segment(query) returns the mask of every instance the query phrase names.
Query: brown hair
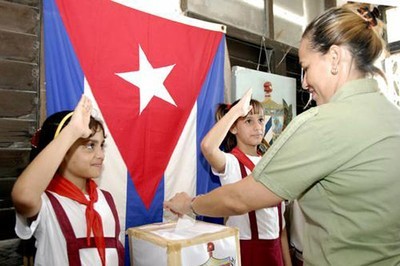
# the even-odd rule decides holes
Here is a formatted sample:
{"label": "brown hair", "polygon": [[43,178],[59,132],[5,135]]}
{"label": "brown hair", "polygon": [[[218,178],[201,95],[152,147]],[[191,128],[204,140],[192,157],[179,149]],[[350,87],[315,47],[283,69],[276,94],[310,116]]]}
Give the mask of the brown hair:
{"label": "brown hair", "polygon": [[[224,139],[222,143],[222,147],[225,152],[229,152],[238,145],[237,144],[236,136],[229,131],[228,132]],[[215,116],[216,121],[218,121],[226,114],[227,114],[230,109],[231,108],[239,102],[239,100],[237,100],[232,104],[228,104],[222,103],[217,106],[217,108]],[[252,107],[252,108],[249,114],[257,114],[264,113],[264,109],[262,105],[259,101],[252,99],[251,98],[250,103]],[[267,148],[263,147],[262,148],[258,150],[263,154]],[[269,146],[264,140],[263,141],[263,145]],[[234,126],[236,122],[235,120],[235,123],[231,126]]]}
{"label": "brown hair", "polygon": [[337,7],[329,9],[310,23],[306,28],[301,38],[308,38],[312,49],[326,55],[332,45],[344,45],[348,47],[353,56],[357,68],[363,73],[373,75],[377,74],[381,76],[385,79],[384,73],[378,68],[374,66],[374,63],[386,48],[385,42],[381,35],[383,28],[383,22],[374,16],[376,25],[372,24],[366,17],[357,10],[361,9],[366,10],[370,8],[367,4],[346,4],[341,7]]}

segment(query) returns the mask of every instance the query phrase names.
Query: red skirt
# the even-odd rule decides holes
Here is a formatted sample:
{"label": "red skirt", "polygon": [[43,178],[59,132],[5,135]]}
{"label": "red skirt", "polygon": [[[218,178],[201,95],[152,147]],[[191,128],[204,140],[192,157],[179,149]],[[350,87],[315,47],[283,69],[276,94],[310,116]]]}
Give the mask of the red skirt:
{"label": "red skirt", "polygon": [[265,240],[261,239],[255,240],[240,240],[241,256],[241,266],[254,266],[258,265],[279,266],[284,266],[283,260],[281,244],[280,238],[272,240]]}

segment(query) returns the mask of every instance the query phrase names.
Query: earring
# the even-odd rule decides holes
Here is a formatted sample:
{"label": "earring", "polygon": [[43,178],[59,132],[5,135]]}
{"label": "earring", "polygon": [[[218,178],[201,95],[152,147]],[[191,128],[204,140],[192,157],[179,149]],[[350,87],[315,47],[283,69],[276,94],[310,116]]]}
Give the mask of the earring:
{"label": "earring", "polygon": [[331,72],[332,75],[337,75],[338,74],[338,70],[337,65],[336,67],[332,67]]}

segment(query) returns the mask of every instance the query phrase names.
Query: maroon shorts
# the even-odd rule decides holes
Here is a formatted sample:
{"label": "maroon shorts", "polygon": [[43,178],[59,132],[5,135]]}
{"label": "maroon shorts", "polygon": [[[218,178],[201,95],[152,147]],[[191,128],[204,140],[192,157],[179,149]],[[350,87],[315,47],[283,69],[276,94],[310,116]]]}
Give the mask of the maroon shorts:
{"label": "maroon shorts", "polygon": [[241,256],[241,265],[244,266],[264,265],[273,266],[283,266],[283,259],[280,239],[268,240],[264,240],[240,240]]}

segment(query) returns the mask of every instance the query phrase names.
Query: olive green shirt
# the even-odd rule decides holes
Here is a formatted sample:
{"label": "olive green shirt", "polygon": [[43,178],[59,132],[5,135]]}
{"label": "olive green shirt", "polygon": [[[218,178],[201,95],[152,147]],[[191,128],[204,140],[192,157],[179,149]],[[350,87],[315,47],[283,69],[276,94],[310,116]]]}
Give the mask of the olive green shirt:
{"label": "olive green shirt", "polygon": [[280,197],[289,200],[298,199],[306,220],[303,245],[305,265],[336,265],[340,266],[365,265],[400,265],[400,111],[395,105],[389,102],[379,90],[376,81],[372,79],[361,79],[346,83],[332,98],[329,103],[313,108],[295,118],[259,162],[253,172],[254,178]]}

